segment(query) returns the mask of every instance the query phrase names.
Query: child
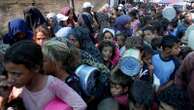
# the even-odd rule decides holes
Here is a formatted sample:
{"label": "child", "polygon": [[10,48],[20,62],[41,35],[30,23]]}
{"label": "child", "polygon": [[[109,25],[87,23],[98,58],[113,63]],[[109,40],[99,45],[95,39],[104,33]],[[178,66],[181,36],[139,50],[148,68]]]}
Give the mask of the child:
{"label": "child", "polygon": [[153,81],[153,66],[151,62],[152,55],[153,51],[152,53],[152,48],[150,46],[146,45],[144,45],[141,58],[143,63],[143,72],[142,70],[143,73],[140,77],[141,80],[144,80],[152,83]]}
{"label": "child", "polygon": [[38,45],[42,46],[44,42],[50,38],[51,37],[49,31],[49,30],[46,26],[42,25],[40,26],[39,26],[35,29],[33,39]]}
{"label": "child", "polygon": [[111,80],[110,89],[111,93],[114,99],[117,100],[117,101],[121,106],[122,107],[127,110],[128,108],[128,91],[130,88],[131,82],[132,84],[132,79],[131,77],[126,75],[119,69],[118,70],[111,74],[110,82]]}
{"label": "child", "polygon": [[113,59],[115,52],[114,54],[115,50],[115,46],[112,42],[108,41],[102,41],[99,45],[99,49],[103,58],[104,64],[110,69],[114,68],[113,67],[113,65],[111,61]]}
{"label": "child", "polygon": [[126,37],[123,33],[120,33],[116,34],[116,42],[119,48],[121,56],[122,56],[125,51],[126,47],[125,49],[125,43]]}
{"label": "child", "polygon": [[22,41],[17,43],[16,43],[12,46],[6,51],[4,60],[5,68],[8,74],[8,78],[12,86],[14,86],[17,88],[22,88],[23,86],[23,90],[20,96],[23,100],[25,106],[27,110],[43,110],[47,104],[47,103],[56,98],[57,98],[68,104],[70,106],[75,110],[84,110],[86,109],[86,105],[82,98],[65,83],[58,79],[52,76],[48,76],[44,74],[43,73],[43,56],[42,51],[40,46],[35,43],[31,41]]}
{"label": "child", "polygon": [[137,80],[135,80],[132,85],[131,90],[129,92],[129,106],[130,110],[150,110],[152,108],[154,96],[154,91],[151,84],[145,81]]}
{"label": "child", "polygon": [[157,77],[159,78],[161,86],[160,85],[159,92],[163,90],[173,83],[174,76],[176,69],[177,71],[178,66],[174,59],[172,55],[172,49],[175,44],[176,46],[176,42],[172,37],[168,36],[164,36],[166,37],[163,37],[161,44],[161,48],[162,48],[160,53],[154,54],[152,57],[152,63],[154,67],[154,70],[153,70]]}

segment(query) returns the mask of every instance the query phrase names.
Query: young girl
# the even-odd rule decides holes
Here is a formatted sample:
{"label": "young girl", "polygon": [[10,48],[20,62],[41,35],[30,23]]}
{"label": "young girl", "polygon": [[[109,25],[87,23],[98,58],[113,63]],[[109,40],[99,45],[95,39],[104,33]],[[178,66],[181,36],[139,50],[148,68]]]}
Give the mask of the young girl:
{"label": "young girl", "polygon": [[23,86],[23,90],[20,96],[23,100],[25,106],[27,110],[43,110],[48,103],[54,99],[58,98],[59,99],[66,103],[70,106],[75,110],[85,110],[87,105],[85,103],[80,96],[65,83],[58,79],[52,76],[48,76],[44,74],[43,73],[43,56],[42,51],[40,46],[35,43],[31,41],[22,41],[15,44],[9,48],[6,52],[4,60],[5,68],[8,74],[8,78],[11,85],[16,87],[17,88],[22,88]]}
{"label": "young girl", "polygon": [[37,27],[34,32],[34,36],[33,39],[38,45],[42,46],[44,42],[50,38],[51,37],[49,31],[49,30],[46,26],[42,25],[38,27]]}
{"label": "young girl", "polygon": [[113,67],[113,63],[112,65],[111,60],[113,59],[115,52],[114,54],[115,50],[115,46],[112,42],[108,41],[102,41],[99,45],[99,49],[103,58],[103,61],[106,66],[110,69],[114,68]]}

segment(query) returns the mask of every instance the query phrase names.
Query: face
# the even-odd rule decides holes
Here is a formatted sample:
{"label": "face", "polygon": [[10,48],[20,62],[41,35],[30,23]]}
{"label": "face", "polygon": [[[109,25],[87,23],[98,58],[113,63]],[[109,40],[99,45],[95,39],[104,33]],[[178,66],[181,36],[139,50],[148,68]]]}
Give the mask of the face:
{"label": "face", "polygon": [[70,43],[72,43],[75,47],[80,48],[80,44],[78,40],[72,35],[70,35],[69,39],[68,39]]}
{"label": "face", "polygon": [[174,56],[178,56],[181,50],[180,48],[180,44],[177,43],[173,46],[172,51],[172,55]]}
{"label": "face", "polygon": [[144,38],[147,42],[151,43],[151,41],[154,37],[154,35],[150,30],[146,30],[145,32],[144,30]]}
{"label": "face", "polygon": [[112,96],[116,96],[120,95],[124,93],[124,90],[122,86],[117,84],[112,84],[112,82],[110,86],[112,87],[110,87],[111,91],[110,89]]}
{"label": "face", "polygon": [[106,32],[104,35],[104,40],[111,41],[112,42],[113,41],[113,37],[111,33],[110,32]]}
{"label": "face", "polygon": [[2,75],[0,75],[0,98],[1,96],[4,97],[8,97],[11,90],[11,86],[8,81],[6,77]]}
{"label": "face", "polygon": [[172,49],[170,48],[166,48],[162,50],[164,51],[162,52],[166,55],[163,57],[167,57],[166,58],[171,56],[172,54]]}
{"label": "face", "polygon": [[122,45],[123,47],[125,43],[125,37],[121,35],[117,36],[117,43],[121,49]]}
{"label": "face", "polygon": [[17,87],[15,88],[20,88],[26,86],[27,86],[31,83],[33,76],[34,73],[23,65],[24,64],[15,64],[11,62],[7,62],[9,63],[5,63],[5,68],[8,74],[8,80],[11,85]]}
{"label": "face", "polygon": [[47,36],[44,36],[46,35],[42,32],[37,32],[36,36],[35,37],[35,41],[38,45],[42,46],[45,41],[47,40]]}
{"label": "face", "polygon": [[127,29],[130,29],[131,25],[131,24],[130,20],[128,23],[123,26]]}
{"label": "face", "polygon": [[102,50],[102,54],[104,61],[109,61],[110,60],[113,53],[113,48],[110,46],[106,47],[105,46]]}

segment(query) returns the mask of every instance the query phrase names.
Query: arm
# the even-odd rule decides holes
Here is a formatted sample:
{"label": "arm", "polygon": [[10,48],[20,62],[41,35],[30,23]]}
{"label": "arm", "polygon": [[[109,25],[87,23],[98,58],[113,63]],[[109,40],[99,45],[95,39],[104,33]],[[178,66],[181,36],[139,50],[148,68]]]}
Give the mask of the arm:
{"label": "arm", "polygon": [[60,80],[56,78],[53,81],[52,85],[51,86],[52,89],[55,93],[58,98],[65,102],[73,108],[73,110],[85,110],[87,106],[83,99],[71,88],[65,83]]}

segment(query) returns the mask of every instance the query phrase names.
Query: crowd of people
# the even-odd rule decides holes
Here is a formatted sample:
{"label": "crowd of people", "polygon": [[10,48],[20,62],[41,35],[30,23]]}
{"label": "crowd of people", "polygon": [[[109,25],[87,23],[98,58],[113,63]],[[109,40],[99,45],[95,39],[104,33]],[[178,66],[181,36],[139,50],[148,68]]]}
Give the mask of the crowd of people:
{"label": "crowd of people", "polygon": [[167,19],[162,13],[164,11],[165,5],[156,4],[136,3],[131,4],[123,2],[112,7],[106,5],[101,9],[96,11],[93,4],[89,2],[84,2],[80,13],[76,14],[75,9],[67,5],[58,12],[51,12],[44,15],[36,6],[29,6],[23,10],[24,18],[19,18],[11,19],[8,23],[8,32],[1,37],[0,48],[0,110],[194,110],[194,53],[192,48],[184,41],[186,29],[193,24],[192,14],[189,9],[183,10],[176,9],[176,16],[171,20]]}

